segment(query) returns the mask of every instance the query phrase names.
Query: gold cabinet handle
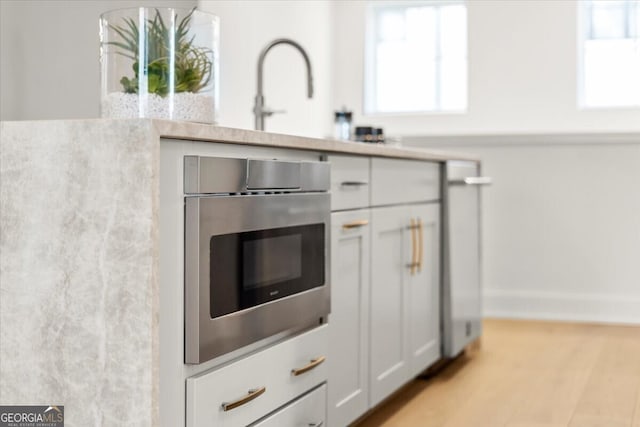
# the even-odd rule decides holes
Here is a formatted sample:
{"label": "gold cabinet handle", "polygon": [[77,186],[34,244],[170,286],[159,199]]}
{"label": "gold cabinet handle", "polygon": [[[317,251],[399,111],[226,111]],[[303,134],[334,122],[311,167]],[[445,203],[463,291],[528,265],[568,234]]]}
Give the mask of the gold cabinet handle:
{"label": "gold cabinet handle", "polygon": [[414,276],[417,263],[417,248],[416,231],[417,225],[415,219],[411,217],[410,222],[410,226],[408,227],[411,231],[412,251],[411,263],[406,266],[410,269],[410,274]]}
{"label": "gold cabinet handle", "polygon": [[423,224],[422,219],[418,218],[417,220],[418,228],[418,241],[417,264],[417,272],[422,272],[423,256],[424,249],[423,242]]}
{"label": "gold cabinet handle", "polygon": [[255,399],[261,395],[266,392],[266,387],[261,387],[254,389],[250,389],[247,394],[247,395],[235,401],[222,403],[222,407],[223,411],[229,411],[245,404]]}
{"label": "gold cabinet handle", "polygon": [[365,219],[361,220],[357,220],[342,224],[342,228],[345,229],[349,229],[361,227],[365,226],[369,224],[369,221]]}
{"label": "gold cabinet handle", "polygon": [[303,374],[315,368],[321,364],[326,360],[326,356],[321,356],[311,360],[310,363],[305,366],[301,368],[293,369],[291,371],[294,376],[298,376]]}

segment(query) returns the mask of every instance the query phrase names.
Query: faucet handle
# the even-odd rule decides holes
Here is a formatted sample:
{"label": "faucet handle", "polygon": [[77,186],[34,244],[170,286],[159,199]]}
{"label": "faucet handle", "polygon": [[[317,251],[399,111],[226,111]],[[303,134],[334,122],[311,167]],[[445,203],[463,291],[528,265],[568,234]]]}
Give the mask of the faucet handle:
{"label": "faucet handle", "polygon": [[286,110],[274,110],[270,109],[267,107],[266,107],[262,109],[262,115],[266,117],[272,116],[274,114],[279,114],[286,113]]}

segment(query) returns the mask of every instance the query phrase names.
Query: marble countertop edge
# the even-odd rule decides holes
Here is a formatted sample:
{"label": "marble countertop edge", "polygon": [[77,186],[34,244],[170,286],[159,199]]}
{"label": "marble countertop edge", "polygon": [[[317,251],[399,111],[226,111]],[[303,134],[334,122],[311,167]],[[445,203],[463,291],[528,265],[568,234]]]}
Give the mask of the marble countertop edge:
{"label": "marble countertop edge", "polygon": [[392,146],[381,144],[370,144],[358,142],[316,138],[243,129],[196,123],[154,119],[153,121],[159,134],[165,138],[169,138],[249,145],[268,146],[279,148],[286,148],[315,151],[327,153],[362,155],[409,159],[433,161],[462,160],[479,160],[478,158],[468,154],[463,154],[417,147],[399,146]]}

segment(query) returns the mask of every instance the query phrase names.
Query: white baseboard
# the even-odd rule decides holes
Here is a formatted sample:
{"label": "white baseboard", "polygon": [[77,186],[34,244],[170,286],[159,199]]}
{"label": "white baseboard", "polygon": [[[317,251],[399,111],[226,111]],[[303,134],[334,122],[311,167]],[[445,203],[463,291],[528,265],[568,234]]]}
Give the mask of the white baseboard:
{"label": "white baseboard", "polygon": [[484,289],[483,294],[483,313],[484,317],[572,321],[640,325],[640,296],[593,294],[550,293],[546,292],[516,291],[493,289]]}

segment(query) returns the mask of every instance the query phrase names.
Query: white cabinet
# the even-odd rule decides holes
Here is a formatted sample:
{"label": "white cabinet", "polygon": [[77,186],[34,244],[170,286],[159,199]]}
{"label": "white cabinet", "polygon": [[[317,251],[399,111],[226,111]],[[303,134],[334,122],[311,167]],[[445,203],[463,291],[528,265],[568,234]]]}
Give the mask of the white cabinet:
{"label": "white cabinet", "polygon": [[326,415],[326,385],[323,385],[292,402],[264,419],[250,425],[249,427],[294,427],[298,426],[303,427],[320,427],[325,425]]}
{"label": "white cabinet", "polygon": [[327,161],[331,163],[331,193],[332,211],[368,207],[370,203],[370,160],[368,157],[356,156],[345,156],[333,155],[328,157]]}
{"label": "white cabinet", "polygon": [[370,403],[373,407],[440,357],[439,325],[439,227],[440,217],[439,204],[419,204],[407,206],[397,206],[372,209],[371,309],[370,378]]}
{"label": "white cabinet", "polygon": [[328,374],[327,363],[321,363],[325,360],[328,346],[327,325],[319,327],[215,370],[198,375],[187,379],[187,406],[186,415],[188,427],[226,427],[245,426],[263,417],[326,381]]}
{"label": "white cabinet", "polygon": [[410,376],[414,377],[440,358],[441,354],[440,337],[440,223],[440,204],[424,204],[412,207],[412,216],[418,224],[416,232],[418,254],[416,255],[416,259],[419,264],[416,268],[413,275],[409,274],[409,315]]}
{"label": "white cabinet", "polygon": [[331,299],[332,311],[329,317],[329,355],[328,359],[329,373],[329,426],[346,426],[368,410],[369,348],[369,289],[370,267],[370,210],[364,209],[355,211],[332,213],[331,254]]}
{"label": "white cabinet", "polygon": [[402,207],[372,208],[372,268],[371,291],[371,342],[370,346],[371,362],[370,373],[371,405],[374,406],[409,379],[407,335],[408,330],[406,326],[408,315],[406,304],[407,296],[408,265],[412,258],[412,244],[408,230],[410,223],[410,215],[406,207]]}
{"label": "white cabinet", "polygon": [[331,313],[329,317],[329,339],[328,426],[333,427],[347,426],[437,360],[440,356],[440,190],[440,164],[432,162],[348,156],[329,156],[332,167]]}
{"label": "white cabinet", "polygon": [[371,158],[371,205],[377,206],[440,200],[440,164],[433,162],[410,160],[405,160],[385,158]]}

